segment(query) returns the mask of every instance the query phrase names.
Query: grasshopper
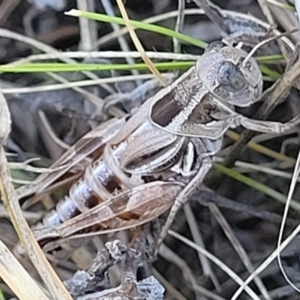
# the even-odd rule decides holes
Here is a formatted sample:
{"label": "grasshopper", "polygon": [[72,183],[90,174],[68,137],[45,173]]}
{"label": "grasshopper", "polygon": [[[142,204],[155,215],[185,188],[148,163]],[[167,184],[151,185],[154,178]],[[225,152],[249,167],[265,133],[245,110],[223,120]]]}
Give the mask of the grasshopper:
{"label": "grasshopper", "polygon": [[[52,211],[48,212],[40,222],[34,226],[34,233],[44,250],[59,259],[63,259],[75,248],[81,245],[82,239],[75,240],[74,237],[108,233],[136,227],[152,220],[170,210],[169,216],[157,242],[157,248],[161,244],[180,207],[186,203],[192,193],[203,180],[211,167],[216,153],[221,149],[223,137],[227,129],[239,126],[264,133],[281,133],[300,123],[300,115],[285,124],[274,122],[253,120],[235,112],[234,107],[248,107],[260,98],[262,91],[262,75],[255,60],[251,57],[246,59],[247,53],[240,48],[229,45],[213,44],[207,48],[205,53],[197,60],[196,64],[170,85],[162,89],[153,97],[147,100],[133,115],[107,121],[81,139],[51,167],[58,170],[42,176],[36,185],[26,190],[19,190],[20,198],[33,193],[39,194],[52,187],[64,175],[96,151],[97,158],[88,163],[82,174],[72,185],[65,197],[60,200]],[[65,243],[60,243],[58,239],[62,239]]]}

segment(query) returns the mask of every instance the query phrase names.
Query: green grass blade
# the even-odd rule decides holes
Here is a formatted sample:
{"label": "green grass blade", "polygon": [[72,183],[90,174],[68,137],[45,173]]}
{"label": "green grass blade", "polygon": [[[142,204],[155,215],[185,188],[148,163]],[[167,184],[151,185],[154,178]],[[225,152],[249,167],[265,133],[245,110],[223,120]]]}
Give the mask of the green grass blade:
{"label": "green grass blade", "polygon": [[[132,65],[124,64],[86,64],[80,63],[76,64],[54,63],[30,63],[32,64],[14,65],[0,65],[0,72],[5,73],[22,73],[45,72],[68,72],[91,71],[103,71],[114,70],[123,71],[135,69],[138,70],[147,70],[148,68],[144,63],[140,63]],[[156,68],[160,70],[183,69],[189,68],[195,64],[195,61],[179,61],[177,62],[163,62],[155,63]],[[260,66],[261,71],[266,75],[269,76],[275,80],[282,76],[277,72],[272,70],[265,66]]]}
{"label": "green grass blade", "polygon": [[[66,72],[89,71],[99,71],[116,70],[120,71],[125,70],[130,70],[134,69],[139,70],[146,70],[148,69],[147,65],[143,63],[131,65],[125,64],[76,64],[54,63],[35,63],[33,64],[28,64],[13,66],[15,65],[4,65],[0,66],[0,72],[7,73],[16,73],[14,72],[23,73],[51,72]],[[180,61],[178,62],[163,62],[154,64],[159,70],[182,69],[188,68],[194,65],[196,63],[193,61]]]}
{"label": "green grass blade", "polygon": [[271,55],[261,56],[255,57],[255,60],[259,63],[269,63],[267,64],[273,63],[284,62],[284,58],[283,55],[279,54],[273,54],[275,55]]}
{"label": "green grass blade", "polygon": [[[173,37],[186,42],[193,45],[201,48],[205,48],[208,44],[202,41],[180,33],[170,29],[161,26],[150,24],[145,23],[133,20],[130,20],[130,24],[134,27],[140,29],[158,33],[166,36]],[[82,17],[102,22],[109,23],[115,23],[121,25],[126,25],[123,19],[118,17],[114,17],[102,14],[88,12],[73,9],[65,14],[73,16]]]}
{"label": "green grass blade", "polygon": [[[233,170],[224,166],[219,164],[215,164],[214,166],[217,170],[226,175],[251,187],[262,192],[267,195],[273,198],[284,205],[286,202],[287,196],[284,195],[267,186],[252,179]],[[298,211],[300,210],[300,204],[293,200],[292,201],[290,205],[291,207],[292,208]]]}
{"label": "green grass blade", "polygon": [[265,66],[260,65],[259,67],[260,69],[263,74],[268,76],[275,80],[279,79],[281,76],[281,74]]}
{"label": "green grass blade", "polygon": [[1,289],[0,290],[0,300],[5,300],[4,294],[3,293]]}

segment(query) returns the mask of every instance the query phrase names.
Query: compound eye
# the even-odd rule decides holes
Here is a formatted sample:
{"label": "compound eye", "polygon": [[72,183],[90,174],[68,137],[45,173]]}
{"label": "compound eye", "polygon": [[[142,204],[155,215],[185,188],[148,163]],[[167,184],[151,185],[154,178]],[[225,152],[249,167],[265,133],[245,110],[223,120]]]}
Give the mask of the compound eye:
{"label": "compound eye", "polygon": [[246,84],[245,78],[243,74],[238,68],[238,67],[233,64],[230,62],[225,62],[220,66],[218,74],[219,84],[224,86],[225,87],[227,91],[232,92],[238,91],[244,88]]}

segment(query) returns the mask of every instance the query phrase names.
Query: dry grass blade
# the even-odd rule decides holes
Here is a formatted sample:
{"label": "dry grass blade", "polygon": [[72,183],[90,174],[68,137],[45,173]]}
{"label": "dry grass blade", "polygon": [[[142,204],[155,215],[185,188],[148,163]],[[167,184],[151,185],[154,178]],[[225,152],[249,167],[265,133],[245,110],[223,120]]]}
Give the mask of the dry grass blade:
{"label": "dry grass blade", "polygon": [[[187,222],[189,226],[193,239],[197,245],[199,245],[205,249],[205,245],[194,215],[191,207],[189,203],[188,203],[183,207],[186,216]],[[220,292],[221,290],[220,284],[211,266],[209,261],[205,256],[198,252],[199,261],[200,261],[203,271],[205,275],[209,276],[217,291]]]}
{"label": "dry grass blade", "polygon": [[181,300],[189,300],[183,296],[173,285],[169,283],[169,281],[164,278],[157,270],[153,269],[153,275],[161,282],[168,292],[172,298],[170,299]]}
{"label": "dry grass blade", "polygon": [[[249,141],[251,142],[247,143],[247,147],[259,153],[261,153],[272,158],[276,159],[276,160],[284,162],[288,164],[294,165],[295,163],[295,159],[284,154],[277,152],[258,143],[253,142],[255,141]],[[228,130],[226,133],[227,136],[232,139],[236,141],[237,141],[240,139],[240,135],[235,132],[231,130]]]}
{"label": "dry grass blade", "polygon": [[[281,245],[284,234],[284,231],[289,210],[292,197],[296,186],[300,171],[300,152],[299,150],[297,161],[295,165],[294,172],[290,186],[290,187],[285,207],[282,220],[282,225],[281,223],[278,239],[277,248],[279,249]],[[278,259],[278,263],[281,270],[287,282],[298,292],[300,292],[300,290],[291,280],[286,273],[282,264],[282,263],[280,255],[279,253],[277,257]]]}
{"label": "dry grass blade", "polygon": [[[178,14],[175,27],[175,31],[178,32],[182,32],[184,22],[184,18],[185,14],[184,15],[185,7],[185,0],[178,0]],[[174,53],[180,53],[181,51],[181,46],[180,42],[177,38],[173,37],[173,49]]]}
{"label": "dry grass blade", "polygon": [[37,299],[45,300],[49,299],[21,265],[14,256],[0,240],[0,276],[7,284],[19,299]]}
{"label": "dry grass blade", "polygon": [[14,9],[19,5],[20,1],[21,0],[5,0],[7,1],[2,1],[0,8],[0,26],[4,26],[3,25],[7,20],[10,16]]}
{"label": "dry grass blade", "polygon": [[3,145],[10,131],[10,125],[11,121],[6,101],[2,93],[0,93],[0,118],[1,122],[0,127],[1,128],[0,135],[0,187],[3,200],[5,206],[16,231],[20,239],[24,245],[34,266],[35,266],[49,291],[53,299],[72,299],[60,280],[50,265],[47,260],[35,239],[22,213],[15,190],[13,186],[9,171],[6,157],[4,152]]}
{"label": "dry grass blade", "polygon": [[6,101],[4,97],[0,91],[0,121],[1,119],[0,128],[0,147],[2,147],[6,140],[9,134],[10,130],[11,122],[10,115]]}
{"label": "dry grass blade", "polygon": [[[43,52],[50,53],[60,53],[59,51],[52,47],[36,40],[31,38],[3,28],[0,28],[0,36],[6,38],[12,39],[29,45]],[[83,89],[77,87],[73,87],[75,91],[77,91],[81,93],[87,97],[87,99],[94,103],[95,105],[100,106],[102,105],[102,99],[91,93]],[[58,81],[63,83],[63,85],[67,85],[69,82],[63,77],[57,74],[49,72],[48,75]],[[87,77],[97,81],[98,77],[91,72],[83,72]],[[75,62],[74,60],[65,59],[64,62],[71,64]],[[23,92],[18,90],[13,93],[21,93]],[[109,88],[108,91],[112,91]]]}
{"label": "dry grass blade", "polygon": [[[209,206],[210,210],[220,225],[222,229],[231,243],[237,253],[245,266],[249,272],[253,272],[255,270],[254,269],[253,265],[241,243],[239,241],[234,234],[233,230],[231,229],[229,224],[215,203],[209,203]],[[264,284],[260,278],[261,277],[256,277],[254,280],[264,299],[268,300],[272,300]]]}
{"label": "dry grass blade", "polygon": [[146,54],[135,32],[135,31],[130,23],[126,10],[122,1],[123,0],[117,0],[117,3],[127,28],[132,40],[134,44],[141,56],[144,61],[147,65],[149,69],[157,78],[164,86],[165,82],[163,78],[160,73]]}
{"label": "dry grass blade", "polygon": [[232,297],[231,300],[237,300],[244,289],[246,289],[252,280],[266,269],[277,257],[291,242],[300,232],[300,225],[298,225],[293,231],[281,244],[279,248],[276,248],[276,250],[270,254],[266,260],[249,276],[235,293]]}
{"label": "dry grass blade", "polygon": [[[123,82],[127,81],[141,79],[139,80],[149,79],[153,79],[153,74],[142,74],[137,76],[133,75],[126,75],[115,77],[104,78],[95,80],[87,80],[71,82],[63,81],[66,83],[58,84],[51,84],[43,86],[22,87],[12,88],[6,88],[2,90],[3,94],[25,93],[42,92],[65,89],[70,88],[76,88],[86,86],[90,86],[98,84],[106,83],[110,83]],[[111,114],[115,116],[119,116],[123,114],[118,108],[114,107],[114,111],[109,110]],[[169,73],[166,73],[162,75],[169,78],[173,75]],[[57,74],[52,73],[53,77]]]}
{"label": "dry grass blade", "polygon": [[245,282],[235,273],[226,265],[220,260],[216,257],[206,250],[202,248],[186,238],[175,232],[169,229],[168,233],[173,237],[179,240],[204,255],[213,262],[221,269],[227,274],[238,284],[244,289],[251,298],[252,299],[256,300],[260,300],[260,299],[250,287],[246,285],[246,282]]}
{"label": "dry grass blade", "polygon": [[[268,21],[270,25],[270,26],[274,26],[275,29],[275,24],[274,19],[271,13],[267,3],[265,0],[259,0],[257,1],[263,13]],[[287,56],[287,55],[285,47],[281,40],[277,40],[277,42],[279,46],[281,51],[284,55],[286,58]],[[274,34],[274,30],[272,30],[273,32]]]}
{"label": "dry grass blade", "polygon": [[181,271],[183,275],[188,284],[190,282],[195,292],[202,296],[205,296],[212,300],[225,300],[224,298],[217,295],[208,290],[200,285],[195,277],[195,276],[187,263],[182,257],[178,255],[169,248],[164,244],[163,243],[159,250],[159,253],[165,260],[178,266],[178,267]]}

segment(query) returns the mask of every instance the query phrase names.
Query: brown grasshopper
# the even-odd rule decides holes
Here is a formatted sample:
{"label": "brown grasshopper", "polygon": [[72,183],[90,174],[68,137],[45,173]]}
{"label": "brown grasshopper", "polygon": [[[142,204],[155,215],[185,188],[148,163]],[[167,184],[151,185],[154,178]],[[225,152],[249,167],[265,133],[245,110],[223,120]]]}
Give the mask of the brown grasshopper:
{"label": "brown grasshopper", "polygon": [[160,90],[155,96],[148,100],[130,117],[109,120],[84,137],[51,167],[58,170],[46,175],[42,175],[38,183],[29,190],[19,189],[20,198],[34,192],[38,194],[50,187],[63,175],[83,161],[88,156],[96,151],[99,156],[88,165],[80,178],[76,180],[65,197],[59,201],[54,209],[46,214],[42,221],[34,226],[36,237],[45,251],[50,252],[59,259],[63,259],[74,247],[78,247],[81,243],[58,243],[57,239],[73,238],[80,233],[86,236],[92,234],[102,234],[138,226],[156,218],[171,208],[169,216],[158,241],[158,247],[165,236],[179,208],[185,203],[196,188],[203,180],[212,165],[214,157],[221,147],[224,134],[229,127],[233,128],[241,125],[249,129],[262,132],[280,133],[300,123],[300,115],[285,124],[274,122],[252,120],[235,112],[234,106],[246,107],[257,101],[262,92],[262,75],[254,58],[246,58],[247,53],[238,48],[216,44],[207,48],[206,52],[199,58],[196,64],[170,85]]}

